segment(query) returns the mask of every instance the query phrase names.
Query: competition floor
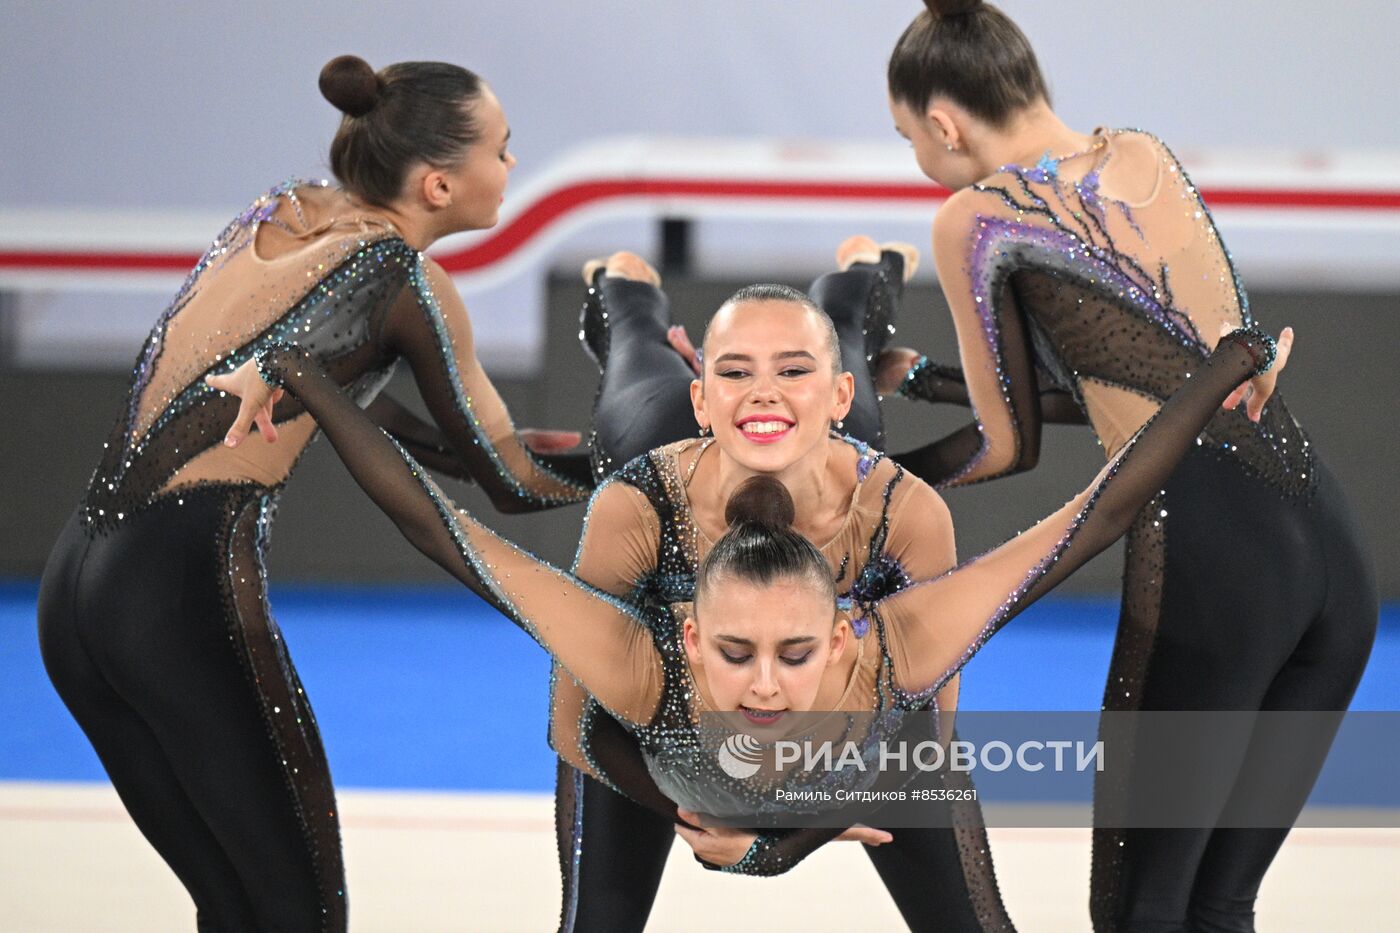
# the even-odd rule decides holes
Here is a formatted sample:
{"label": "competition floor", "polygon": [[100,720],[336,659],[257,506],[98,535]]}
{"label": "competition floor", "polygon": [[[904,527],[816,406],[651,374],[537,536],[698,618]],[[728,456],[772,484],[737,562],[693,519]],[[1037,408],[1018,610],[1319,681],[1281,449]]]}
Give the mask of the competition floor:
{"label": "competition floor", "polygon": [[[558,882],[551,821],[553,760],[544,743],[545,657],[537,647],[467,594],[437,589],[282,588],[273,589],[273,605],[318,713],[340,794],[354,931],[546,930],[557,923]],[[189,931],[194,924],[189,900],[122,811],[92,752],[45,680],[34,642],[33,584],[0,584],[0,912],[0,932]],[[900,920],[863,855],[853,843],[828,846],[786,877],[763,881],[702,872],[678,843],[653,915],[654,930],[895,930]],[[1303,829],[1292,833],[1261,892],[1259,929],[1269,931],[1400,931],[1400,829]],[[1116,609],[1111,601],[1051,600],[1038,606],[996,638],[964,675],[964,709],[1097,709]],[[1012,917],[1025,932],[1087,930],[1088,831],[1080,829],[992,829],[991,835],[1000,881]],[[1388,607],[1372,662],[1353,706],[1359,709],[1400,710],[1400,605]]]}

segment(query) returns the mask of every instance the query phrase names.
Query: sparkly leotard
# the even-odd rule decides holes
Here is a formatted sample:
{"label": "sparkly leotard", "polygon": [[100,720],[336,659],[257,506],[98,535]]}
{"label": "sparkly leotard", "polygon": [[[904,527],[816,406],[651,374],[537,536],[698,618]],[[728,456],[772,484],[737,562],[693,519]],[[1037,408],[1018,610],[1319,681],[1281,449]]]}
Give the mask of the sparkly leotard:
{"label": "sparkly leotard", "polygon": [[[935,219],[935,259],[956,325],[963,372],[925,362],[911,372],[904,391],[916,397],[947,399],[949,386],[964,378],[975,423],[897,460],[938,487],[978,482],[1035,466],[1048,381],[1073,397],[1110,456],[1176,390],[1196,377],[1222,326],[1253,324],[1244,289],[1205,204],[1180,163],[1161,141],[1144,132],[1102,131],[1088,153],[1006,168],[950,199]],[[1105,709],[1345,709],[1365,662],[1375,625],[1375,588],[1347,506],[1280,396],[1275,393],[1256,424],[1240,410],[1216,413],[1182,466],[1140,514],[1129,535],[1122,615],[1104,698]],[[1095,840],[1093,915],[1098,929],[1167,928],[1227,915],[1246,925],[1258,884],[1286,831],[1225,834],[1098,830]],[[1130,778],[1121,773],[1101,778],[1099,796],[1130,793]],[[1247,588],[1237,582],[1241,566],[1256,576]]]}
{"label": "sparkly leotard", "polygon": [[525,449],[473,351],[469,321],[446,275],[382,221],[350,209],[342,194],[321,184],[288,182],[265,193],[229,224],[196,266],[142,347],[127,397],[84,498],[49,559],[39,605],[41,643],[51,679],[91,740],[136,822],[191,891],[203,929],[344,930],[345,897],[334,796],[313,714],[267,607],[263,557],[279,491],[317,429],[297,403],[277,405],[280,440],[272,445],[253,438],[235,450],[220,443],[239,403],[204,384],[206,375],[228,371],[272,343],[299,345],[360,403],[373,399],[399,359],[407,359],[439,430],[430,430],[391,404],[374,407],[421,456],[475,478],[501,508],[515,511],[580,501],[591,491],[586,460],[551,466]]}
{"label": "sparkly leotard", "polygon": [[[640,607],[649,602],[657,611],[690,599],[698,558],[724,529],[701,533],[690,505],[714,499],[713,477],[692,469],[700,462],[695,445],[673,446],[694,422],[689,395],[692,372],[666,341],[670,315],[666,294],[652,285],[602,276],[589,291],[581,338],[603,369],[594,416],[593,454],[605,469],[611,456],[630,465],[608,491],[593,500],[573,570],[581,579]],[[565,749],[556,781],[556,824],[562,880],[561,932],[625,933],[644,930],[675,838],[672,802],[655,788],[647,767],[623,727],[586,701],[586,692],[556,665],[552,678],[554,742]],[[966,786],[955,803],[935,802],[928,827],[900,829],[890,844],[864,850],[909,927],[921,931],[936,920],[939,933],[1011,929],[998,892],[979,809]],[[859,464],[874,465],[868,446],[859,458],[838,445],[840,467],[826,482],[854,490],[843,528],[824,548],[840,591],[849,587],[862,602],[907,574],[930,577],[951,567],[955,556],[946,511],[928,489],[915,496],[904,479],[900,503],[890,507],[896,529],[885,536],[876,502],[861,503],[879,484],[861,479]],[[855,378],[854,404],[843,420],[849,443],[880,446],[880,412],[869,364],[887,340],[900,301],[903,256],[886,251],[878,263],[863,263],[818,278],[806,292],[833,321],[843,367]],[[623,794],[592,777],[576,740],[583,720],[597,756],[611,749],[616,755],[601,772],[636,778]],[[952,706],[957,683],[948,684],[943,701]]]}
{"label": "sparkly leotard", "polygon": [[[381,433],[304,354],[291,347],[260,356],[260,368],[270,382],[285,386],[313,413],[358,483],[392,518],[411,543],[497,607],[548,650],[655,762],[685,752],[700,708],[670,608],[637,608],[542,562],[508,543],[451,504],[409,456]],[[1232,388],[1270,358],[1264,339],[1243,330],[1225,342],[1131,442],[1126,442],[1091,486],[1033,529],[933,580],[914,583],[872,603],[867,612],[879,650],[872,653],[868,689],[841,690],[843,708],[866,711],[887,706],[914,708],[935,704],[935,695],[998,628],[1125,531],[1138,510],[1154,493]],[[799,832],[761,835],[737,869],[762,874],[786,868],[832,834]],[[588,762],[597,769],[610,766],[594,753]]]}

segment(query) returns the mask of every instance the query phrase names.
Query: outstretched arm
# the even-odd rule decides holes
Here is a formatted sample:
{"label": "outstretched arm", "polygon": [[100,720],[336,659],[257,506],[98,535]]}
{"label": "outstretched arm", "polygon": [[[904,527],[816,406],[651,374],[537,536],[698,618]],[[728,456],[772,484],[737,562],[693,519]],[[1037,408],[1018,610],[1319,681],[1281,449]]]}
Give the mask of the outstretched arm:
{"label": "outstretched arm", "polygon": [[519,625],[552,654],[617,718],[632,723],[650,722],[660,698],[661,661],[646,627],[622,603],[537,559],[494,534],[448,500],[418,464],[376,426],[302,348],[283,345],[259,353],[255,360],[230,374],[209,378],[214,387],[243,396],[256,395],[256,383],[285,388],[312,414],[359,485],[396,524],[409,542]]}
{"label": "outstretched arm", "polygon": [[[1126,532],[1138,511],[1156,494],[1224,400],[1235,393],[1241,382],[1267,369],[1274,352],[1273,340],[1258,332],[1240,330],[1223,337],[1217,349],[1109,463],[1090,487],[1036,526],[937,579],[908,588],[879,604],[894,662],[896,683],[904,690],[919,695],[944,683],[1005,623]],[[1288,334],[1279,346],[1281,368],[1288,348]]]}

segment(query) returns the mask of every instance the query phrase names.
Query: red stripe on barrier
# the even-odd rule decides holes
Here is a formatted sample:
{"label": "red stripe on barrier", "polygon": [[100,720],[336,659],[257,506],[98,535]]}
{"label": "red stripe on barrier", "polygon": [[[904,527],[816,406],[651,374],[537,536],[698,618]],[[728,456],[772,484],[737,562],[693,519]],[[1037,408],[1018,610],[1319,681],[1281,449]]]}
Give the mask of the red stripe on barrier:
{"label": "red stripe on barrier", "polygon": [[[586,206],[619,198],[676,197],[792,201],[851,201],[874,200],[934,203],[949,196],[946,189],[924,184],[823,182],[819,181],[784,182],[678,179],[650,179],[580,182],[550,192],[524,209],[484,240],[472,246],[436,257],[446,270],[455,274],[478,270],[500,262],[517,251],[557,219]],[[1330,190],[1217,188],[1202,192],[1210,206],[1307,210],[1400,211],[1400,192]],[[0,250],[0,269],[147,272],[187,272],[199,259],[192,253],[101,252],[93,250],[42,251]]]}

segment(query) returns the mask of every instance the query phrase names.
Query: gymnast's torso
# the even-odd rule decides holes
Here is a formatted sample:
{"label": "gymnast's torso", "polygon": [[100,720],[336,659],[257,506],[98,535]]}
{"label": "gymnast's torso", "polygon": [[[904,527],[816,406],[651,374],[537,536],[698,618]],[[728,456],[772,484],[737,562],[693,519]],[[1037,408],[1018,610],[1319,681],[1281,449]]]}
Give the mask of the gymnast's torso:
{"label": "gymnast's torso", "polygon": [[[940,278],[952,304],[971,397],[984,433],[978,450],[955,465],[954,482],[987,479],[1013,469],[1027,443],[1036,380],[1072,392],[1109,455],[1118,449],[1203,362],[1224,325],[1253,325],[1246,294],[1202,197],[1173,153],[1157,137],[1135,130],[1099,130],[1088,153],[1064,163],[1047,158],[1032,166],[1009,166],[949,199],[934,223]],[[1300,494],[1310,486],[1312,452],[1307,438],[1276,393],[1257,425],[1238,411],[1220,412],[1203,433],[1202,444],[1241,464],[1254,476],[1289,494]]]}

